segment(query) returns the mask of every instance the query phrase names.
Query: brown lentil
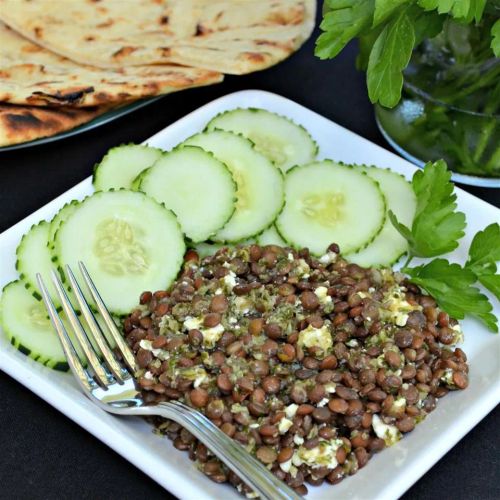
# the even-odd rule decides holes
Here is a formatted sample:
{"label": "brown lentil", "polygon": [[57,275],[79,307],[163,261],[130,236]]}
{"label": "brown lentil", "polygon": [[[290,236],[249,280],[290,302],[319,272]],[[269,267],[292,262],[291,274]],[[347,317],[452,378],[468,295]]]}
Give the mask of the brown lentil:
{"label": "brown lentil", "polygon": [[263,379],[262,383],[262,387],[266,393],[271,394],[275,394],[279,391],[280,387],[280,380],[278,377],[274,376],[268,376]]}
{"label": "brown lentil", "polygon": [[190,393],[190,398],[192,405],[196,407],[197,408],[205,407],[207,405],[209,397],[208,393],[205,389],[198,388],[193,390]]}
{"label": "brown lentil", "polygon": [[[143,292],[138,301],[146,308],[137,308],[124,320],[123,327],[127,342],[134,351],[140,369],[138,381],[146,404],[178,399],[199,409],[228,435],[244,445],[254,443],[256,457],[270,467],[274,474],[302,494],[308,492],[304,482],[319,486],[324,480],[334,485],[364,466],[372,454],[383,449],[386,442],[376,436],[372,427],[373,414],[383,414],[403,433],[410,432],[449,390],[466,388],[468,384],[467,358],[461,349],[447,347],[456,339],[455,320],[437,308],[436,302],[413,284],[404,282],[401,291],[407,301],[420,309],[410,312],[405,326],[389,325],[382,312],[385,293],[401,281],[388,279],[379,270],[362,268],[338,258],[325,266],[305,249],[299,251],[275,246],[251,246],[232,249],[222,248],[213,256],[202,259],[192,250],[185,255],[186,267],[170,291]],[[241,485],[243,494],[250,492],[234,473],[228,471],[189,433],[175,423],[158,419],[160,431],[173,440],[176,448],[188,451],[190,458],[199,462],[204,472],[214,481]],[[336,450],[337,468],[300,466],[293,477],[278,466],[290,460],[298,446],[298,438],[302,439],[304,448],[313,449],[323,440],[341,439],[344,444]],[[330,331],[333,345],[325,350],[314,342],[305,341],[308,327]],[[182,326],[188,316],[199,319],[205,328],[225,328],[214,340],[204,339],[202,328],[185,331]],[[332,301],[330,306],[323,305],[313,291],[324,285]],[[232,291],[221,281],[231,272],[239,277]],[[301,276],[295,269],[306,264],[310,268],[309,277]],[[192,369],[202,370],[205,375],[195,383]],[[235,305],[237,296],[250,304],[240,309]],[[168,328],[160,330],[160,320],[166,316]],[[329,251],[339,254],[339,246],[331,244]],[[399,397],[405,398],[405,406],[395,404]],[[157,349],[163,351],[160,360],[153,351]],[[443,376],[450,369],[451,379]]]}
{"label": "brown lentil", "polygon": [[265,464],[270,464],[277,460],[277,455],[276,451],[272,448],[267,446],[263,446],[263,447],[258,448],[256,452],[256,455],[259,460]]}

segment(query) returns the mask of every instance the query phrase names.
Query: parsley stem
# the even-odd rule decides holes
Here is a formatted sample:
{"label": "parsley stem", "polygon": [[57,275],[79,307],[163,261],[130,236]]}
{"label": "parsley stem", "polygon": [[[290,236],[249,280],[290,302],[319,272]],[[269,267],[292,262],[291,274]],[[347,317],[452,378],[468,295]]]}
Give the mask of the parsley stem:
{"label": "parsley stem", "polygon": [[409,264],[412,260],[414,256],[411,254],[409,254],[406,261],[402,267],[403,269],[408,267]]}

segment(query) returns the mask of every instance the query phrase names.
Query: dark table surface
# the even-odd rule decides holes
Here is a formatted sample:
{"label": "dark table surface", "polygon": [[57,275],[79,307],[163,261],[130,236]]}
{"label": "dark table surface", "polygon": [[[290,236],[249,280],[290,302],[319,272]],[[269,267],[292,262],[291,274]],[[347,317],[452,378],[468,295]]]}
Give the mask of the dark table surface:
{"label": "dark table surface", "polygon": [[[261,89],[277,93],[296,101],[376,143],[388,148],[376,126],[372,108],[367,98],[363,74],[354,69],[356,46],[351,46],[333,61],[321,62],[313,56],[313,38],[300,51],[279,65],[265,71],[241,77],[227,77],[224,83],[213,87],[195,89],[167,96],[158,102],[92,131],[44,146],[0,153],[0,232],[11,226],[91,174],[92,167],[110,147],[127,142],[140,142],[200,106],[220,96],[242,89]],[[0,371],[0,499],[109,499],[172,498],[167,492],[113,451],[5,374]],[[408,490],[405,499],[453,498],[482,500],[500,498],[499,470],[500,466],[499,440],[500,412],[498,407]],[[500,190],[460,186],[473,194],[496,205],[500,206]]]}

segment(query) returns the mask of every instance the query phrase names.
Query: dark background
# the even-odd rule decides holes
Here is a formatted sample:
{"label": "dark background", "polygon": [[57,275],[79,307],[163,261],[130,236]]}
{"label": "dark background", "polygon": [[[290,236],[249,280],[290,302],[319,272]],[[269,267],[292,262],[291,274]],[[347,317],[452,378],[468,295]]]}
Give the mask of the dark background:
{"label": "dark background", "polygon": [[[42,146],[9,152],[0,153],[0,232],[11,226],[91,174],[92,167],[110,147],[127,142],[140,142],[200,106],[220,96],[242,89],[263,89],[283,95],[317,112],[376,143],[388,148],[375,124],[372,107],[368,101],[363,74],[356,71],[354,65],[356,47],[352,44],[333,61],[320,61],[312,55],[315,35],[299,52],[274,68],[247,76],[226,78],[225,82],[216,86],[191,90],[168,96],[155,103],[109,124],[74,137]],[[113,499],[171,498],[168,493],[110,449],[8,376],[0,372],[0,499]],[[499,471],[500,467],[498,439],[500,422],[500,412],[497,408],[460,442],[404,495],[404,499],[500,499]],[[494,205],[500,206],[500,190],[460,186]]]}

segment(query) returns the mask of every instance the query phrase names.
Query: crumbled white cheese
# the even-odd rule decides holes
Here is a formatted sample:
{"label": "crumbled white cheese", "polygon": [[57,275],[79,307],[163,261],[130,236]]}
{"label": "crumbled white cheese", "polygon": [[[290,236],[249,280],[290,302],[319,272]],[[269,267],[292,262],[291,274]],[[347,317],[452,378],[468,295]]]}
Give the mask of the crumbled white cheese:
{"label": "crumbled white cheese", "polygon": [[451,328],[455,333],[454,337],[453,344],[458,344],[463,343],[464,339],[464,337],[463,332],[459,323],[455,324],[457,325],[451,326]]}
{"label": "crumbled white cheese", "polygon": [[152,351],[152,341],[143,339],[143,340],[140,341],[139,345],[142,349],[150,351]]}
{"label": "crumbled white cheese", "polygon": [[332,298],[328,294],[328,288],[324,286],[320,286],[314,290],[315,295],[318,297],[320,304],[324,305],[327,304],[332,303]]}
{"label": "crumbled white cheese", "polygon": [[306,261],[302,258],[298,260],[298,265],[296,268],[299,277],[306,279],[309,277],[310,268]]}
{"label": "crumbled white cheese", "polygon": [[287,418],[289,418],[289,419],[294,417],[297,411],[299,406],[297,404],[293,403],[285,407],[285,413]]}
{"label": "crumbled white cheese", "polygon": [[197,329],[202,333],[203,337],[203,344],[207,347],[214,347],[216,342],[220,339],[224,330],[223,324],[218,324],[217,326],[210,328],[202,328],[203,318],[195,318],[188,316],[184,321],[183,325],[186,330]]}
{"label": "crumbled white cheese", "polygon": [[320,263],[326,266],[336,261],[338,255],[334,252],[328,251],[328,252],[320,257],[319,260]]}
{"label": "crumbled white cheese", "polygon": [[346,345],[350,347],[357,347],[359,344],[357,340],[355,339],[351,339],[350,341],[346,342]]}
{"label": "crumbled white cheese", "polygon": [[144,378],[148,380],[153,380],[154,378],[153,374],[149,371],[147,371],[146,373],[145,371]]}
{"label": "crumbled white cheese", "polygon": [[299,333],[298,344],[301,347],[311,348],[312,347],[318,347],[325,351],[329,350],[332,347],[333,343],[331,334],[327,325],[324,325],[320,328],[315,328],[309,324],[308,327]]}
{"label": "crumbled white cheese", "polygon": [[447,368],[444,373],[440,378],[440,380],[444,382],[449,386],[453,386],[455,385],[453,381],[453,371],[451,368]]}
{"label": "crumbled white cheese", "polygon": [[326,384],[325,383],[324,388],[326,393],[335,393],[336,391],[336,385],[334,382],[330,382]]}
{"label": "crumbled white cheese", "polygon": [[290,251],[287,255],[288,261],[292,262],[294,259],[293,255]]}
{"label": "crumbled white cheese", "polygon": [[209,379],[207,372],[200,366],[195,366],[197,367],[193,367],[182,369],[181,372],[182,377],[189,380],[193,380],[193,384],[195,388],[199,387],[203,383]]}
{"label": "crumbled white cheese", "polygon": [[156,357],[160,358],[165,359],[169,357],[168,352],[161,349],[156,349],[152,347],[152,341],[143,339],[144,340],[141,340],[139,344],[142,349],[152,352],[152,354]]}
{"label": "crumbled white cheese", "polygon": [[240,313],[244,315],[249,313],[252,308],[252,302],[247,298],[249,297],[241,296],[237,296],[234,300],[234,305],[237,311]]}
{"label": "crumbled white cheese", "polygon": [[380,438],[385,440],[386,446],[391,446],[401,439],[401,434],[397,427],[393,425],[386,424],[377,414],[374,414],[372,418],[372,426],[376,435]]}
{"label": "crumbled white cheese", "polygon": [[186,330],[199,329],[203,323],[203,318],[196,318],[189,316],[185,318],[183,325]]}
{"label": "crumbled white cheese", "polygon": [[223,280],[224,282],[225,287],[230,291],[235,287],[237,283],[236,280],[236,276],[234,272],[230,271],[228,275],[224,276]]}
{"label": "crumbled white cheese", "polygon": [[311,468],[327,467],[329,469],[334,469],[338,464],[336,457],[337,450],[343,445],[343,441],[339,439],[332,439],[331,441],[323,440],[315,447],[311,449],[308,449],[302,446],[293,454],[292,461],[293,465],[298,467],[303,464],[307,464]]}
{"label": "crumbled white cheese", "polygon": [[204,382],[208,379],[208,376],[206,372],[203,368],[198,367],[197,370],[197,375],[195,379],[193,384],[194,388],[197,388]]}
{"label": "crumbled white cheese", "polygon": [[284,434],[293,426],[293,422],[287,418],[283,418],[279,421],[278,428],[280,434]]}
{"label": "crumbled white cheese", "polygon": [[406,407],[406,399],[403,397],[399,397],[394,401],[393,406],[398,409]]}
{"label": "crumbled white cheese", "polygon": [[214,293],[216,294],[214,295],[220,295],[224,292],[223,291],[221,288],[217,288]]}
{"label": "crumbled white cheese", "polygon": [[381,309],[381,317],[383,320],[391,322],[401,327],[406,325],[410,312],[415,311],[421,311],[423,307],[417,304],[413,305],[404,299],[404,287],[396,285],[383,295],[383,305]]}
{"label": "crumbled white cheese", "polygon": [[287,473],[290,472],[290,468],[292,467],[292,460],[291,457],[288,461],[281,463],[280,462],[280,467],[283,471]]}
{"label": "crumbled white cheese", "polygon": [[317,403],[318,408],[319,407],[324,407],[327,403],[328,405],[329,399],[327,398],[323,398],[322,400]]}
{"label": "crumbled white cheese", "polygon": [[294,443],[299,446],[303,444],[304,443],[304,439],[300,436],[297,433],[294,437]]}
{"label": "crumbled white cheese", "polygon": [[223,266],[221,267],[230,268],[230,266],[229,262],[225,262],[221,265]]}
{"label": "crumbled white cheese", "polygon": [[222,324],[218,324],[217,326],[211,328],[205,329],[200,330],[203,336],[203,342],[204,346],[209,347],[214,347],[216,342],[220,339],[224,331],[224,328]]}

